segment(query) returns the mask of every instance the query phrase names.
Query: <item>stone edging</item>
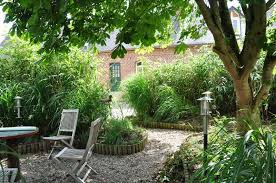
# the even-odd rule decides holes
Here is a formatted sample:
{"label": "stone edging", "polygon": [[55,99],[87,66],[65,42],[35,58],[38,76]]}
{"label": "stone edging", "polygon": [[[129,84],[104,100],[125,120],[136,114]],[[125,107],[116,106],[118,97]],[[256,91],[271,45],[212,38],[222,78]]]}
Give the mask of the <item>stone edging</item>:
{"label": "stone edging", "polygon": [[147,135],[146,136],[143,140],[136,144],[130,145],[110,145],[106,144],[96,143],[94,150],[94,152],[98,154],[111,155],[127,155],[136,153],[140,152],[144,149],[147,142]]}
{"label": "stone edging", "polygon": [[170,129],[175,129],[188,131],[201,132],[203,130],[201,126],[194,126],[187,124],[168,123],[160,122],[150,122],[142,123],[144,122],[139,122],[138,125],[146,128],[153,128]]}

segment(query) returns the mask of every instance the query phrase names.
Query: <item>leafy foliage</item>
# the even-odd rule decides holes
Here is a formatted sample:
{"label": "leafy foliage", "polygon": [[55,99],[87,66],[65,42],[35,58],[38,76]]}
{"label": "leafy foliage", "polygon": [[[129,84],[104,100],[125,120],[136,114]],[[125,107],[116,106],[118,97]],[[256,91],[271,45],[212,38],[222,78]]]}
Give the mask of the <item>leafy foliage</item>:
{"label": "leafy foliage", "polygon": [[132,106],[136,111],[139,118],[142,118],[148,115],[151,116],[152,114],[152,108],[154,100],[152,96],[151,87],[150,89],[150,84],[145,75],[141,74],[139,74],[135,76],[126,81],[123,85],[123,89],[126,94],[125,97],[127,101],[129,101]]}
{"label": "leafy foliage", "polygon": [[[200,137],[190,137],[184,145],[175,153],[167,159],[165,166],[160,172],[157,178],[160,182],[216,182],[220,183],[225,182],[266,182],[270,183],[275,182],[276,169],[276,163],[275,159],[276,155],[276,148],[275,133],[265,129],[256,129],[248,131],[245,136],[240,136],[233,132],[228,132],[227,127],[229,122],[233,122],[233,119],[223,117],[215,120],[217,127],[211,129],[207,153],[202,152],[202,141],[198,139]],[[207,155],[207,161],[203,161]]]}
{"label": "leafy foliage", "polygon": [[176,93],[173,88],[166,85],[162,85],[157,88],[156,95],[158,102],[157,100],[158,105],[154,115],[154,119],[157,121],[174,122],[178,121],[180,119],[187,118],[196,113],[197,112],[197,108],[192,106],[188,101],[186,101],[178,95]]}
{"label": "leafy foliage", "polygon": [[[135,109],[139,116],[146,115],[150,117],[154,117],[157,121],[163,121],[172,122],[198,114],[197,109],[198,103],[197,99],[201,96],[204,91],[211,90],[214,94],[211,96],[215,98],[215,104],[217,105],[217,109],[222,113],[233,113],[235,110],[235,99],[233,85],[230,77],[221,65],[217,56],[209,52],[205,53],[207,49],[203,49],[203,53],[193,58],[186,64],[180,61],[175,64],[164,65],[157,68],[150,68],[143,74],[139,74],[130,79],[124,84],[123,91],[125,92],[126,98]],[[228,105],[224,105],[226,101]]]}
{"label": "leafy foliage", "polygon": [[[13,37],[5,43],[1,50],[0,67],[1,76],[0,85],[0,120],[7,126],[15,126],[19,124],[28,125],[33,125],[39,127],[41,135],[48,135],[52,133],[57,129],[62,109],[67,108],[79,108],[80,114],[78,124],[77,136],[82,133],[84,129],[88,129],[90,122],[100,116],[105,117],[108,112],[107,107],[99,100],[104,97],[106,93],[102,86],[98,82],[96,76],[96,62],[91,53],[72,48],[69,55],[63,54],[56,55],[43,62],[37,62],[42,58],[35,52],[40,48],[36,45],[32,45],[15,37]],[[22,96],[23,114],[23,118],[19,121],[15,118],[14,105],[14,97],[17,95]]]}
{"label": "leafy foliage", "polygon": [[[111,57],[121,57],[125,55],[126,51],[122,43],[133,44],[145,46],[150,46],[157,42],[170,39],[171,32],[175,31],[173,26],[177,21],[186,19],[186,27],[179,26],[180,31],[184,30],[181,35],[181,39],[188,36],[195,38],[199,37],[198,27],[203,27],[203,21],[196,21],[200,16],[198,9],[194,4],[187,0],[182,1],[176,0],[171,1],[169,0],[147,1],[142,0],[136,1],[126,1],[122,0],[118,1],[100,1],[88,0],[80,2],[60,0],[58,1],[48,0],[38,1],[22,0],[14,2],[1,0],[0,5],[3,6],[3,11],[7,14],[5,22],[12,22],[11,34],[28,37],[35,43],[39,42],[43,43],[43,47],[42,51],[69,51],[69,46],[82,46],[87,42],[93,44],[99,44],[104,45],[107,38],[109,38],[109,33],[116,29],[119,30],[116,42],[117,45]],[[173,16],[178,17],[174,20],[170,19]]]}
{"label": "leafy foliage", "polygon": [[[202,166],[194,175],[194,177],[189,181],[192,182],[196,180],[200,182],[266,182],[271,183],[275,182],[276,171],[275,150],[276,146],[275,137],[275,133],[268,131],[264,131],[260,129],[248,131],[245,136],[239,137],[224,134],[224,137],[220,136],[218,137],[223,139],[223,142],[215,141],[209,149],[208,154],[208,158],[207,163]],[[205,171],[208,176],[203,175]],[[227,139],[224,138],[227,136]]]}
{"label": "leafy foliage", "polygon": [[101,139],[101,143],[115,145],[129,144],[133,144],[137,143],[143,139],[144,137],[144,132],[141,128],[134,126],[133,126],[132,122],[126,119],[112,119],[104,123],[104,127],[103,130],[100,135],[99,139]]}
{"label": "leafy foliage", "polygon": [[196,142],[188,142],[195,139],[190,137],[183,143],[178,151],[171,155],[167,158],[163,168],[162,168],[156,176],[156,180],[159,182],[186,182],[188,181],[190,176],[196,171],[196,166],[201,163],[200,162],[198,156],[200,152],[199,148],[198,146],[202,144],[196,144]]}

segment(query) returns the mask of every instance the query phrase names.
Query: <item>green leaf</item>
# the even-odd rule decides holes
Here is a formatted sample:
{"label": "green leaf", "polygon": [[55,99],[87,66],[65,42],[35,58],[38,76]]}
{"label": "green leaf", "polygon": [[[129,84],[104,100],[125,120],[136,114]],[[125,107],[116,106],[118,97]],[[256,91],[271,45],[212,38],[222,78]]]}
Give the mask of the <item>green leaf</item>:
{"label": "green leaf", "polygon": [[185,53],[186,49],[187,51],[188,46],[184,43],[182,43],[178,44],[175,48],[175,53],[180,54],[181,53]]}

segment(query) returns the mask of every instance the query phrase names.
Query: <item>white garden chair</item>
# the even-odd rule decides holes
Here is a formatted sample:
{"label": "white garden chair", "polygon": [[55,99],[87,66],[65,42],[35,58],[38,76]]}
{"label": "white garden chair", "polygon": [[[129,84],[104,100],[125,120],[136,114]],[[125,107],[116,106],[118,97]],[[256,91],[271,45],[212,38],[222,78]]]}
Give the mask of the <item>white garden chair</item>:
{"label": "white garden chair", "polygon": [[[89,164],[88,166],[88,161],[92,154],[93,148],[97,140],[97,138],[101,124],[101,120],[99,117],[98,119],[91,123],[90,131],[89,136],[86,147],[86,149],[73,149],[66,147],[56,155],[54,156],[54,160],[61,169],[65,169],[68,173],[76,182],[81,183],[85,183],[85,181],[88,177],[88,176],[92,171],[94,174],[98,174],[97,173]],[[75,162],[75,164],[73,167],[69,167],[69,171],[65,164],[66,160],[70,160]]]}
{"label": "white garden chair", "polygon": [[0,182],[3,183],[14,183],[17,175],[18,169],[16,168],[0,168]]}
{"label": "white garden chair", "polygon": [[77,109],[63,109],[60,122],[60,125],[56,136],[44,137],[43,138],[44,140],[53,141],[55,142],[53,147],[48,157],[48,159],[50,159],[53,152],[56,148],[60,147],[61,146],[57,146],[57,142],[61,142],[64,145],[68,147],[73,148],[73,143],[76,129],[78,117],[79,110]]}

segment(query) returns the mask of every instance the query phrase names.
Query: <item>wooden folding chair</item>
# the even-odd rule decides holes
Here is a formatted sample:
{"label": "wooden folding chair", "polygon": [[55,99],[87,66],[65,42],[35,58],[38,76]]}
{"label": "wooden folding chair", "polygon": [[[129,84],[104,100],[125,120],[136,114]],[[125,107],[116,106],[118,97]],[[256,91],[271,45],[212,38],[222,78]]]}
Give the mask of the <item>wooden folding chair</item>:
{"label": "wooden folding chair", "polygon": [[[88,166],[88,161],[92,154],[93,148],[97,140],[97,138],[101,124],[101,120],[99,117],[98,119],[91,123],[89,138],[87,142],[86,149],[73,149],[66,147],[61,151],[53,158],[54,160],[61,169],[63,169],[67,170],[68,174],[69,175],[74,178],[75,181],[79,183],[85,183],[85,181],[90,173],[93,172],[94,174],[98,174],[97,173],[89,164]],[[64,160],[71,160],[75,162],[75,164],[69,171],[66,167],[66,163],[65,165]]]}
{"label": "wooden folding chair", "polygon": [[56,148],[60,147],[61,146],[57,146],[57,142],[61,142],[64,145],[68,147],[73,148],[73,143],[76,129],[78,117],[79,110],[77,109],[63,109],[61,117],[60,124],[57,134],[57,136],[43,137],[44,140],[54,141],[55,142],[53,147],[48,157],[48,159],[50,159],[53,152]]}
{"label": "wooden folding chair", "polygon": [[18,169],[16,168],[0,168],[0,182],[3,183],[14,183],[17,175]]}

